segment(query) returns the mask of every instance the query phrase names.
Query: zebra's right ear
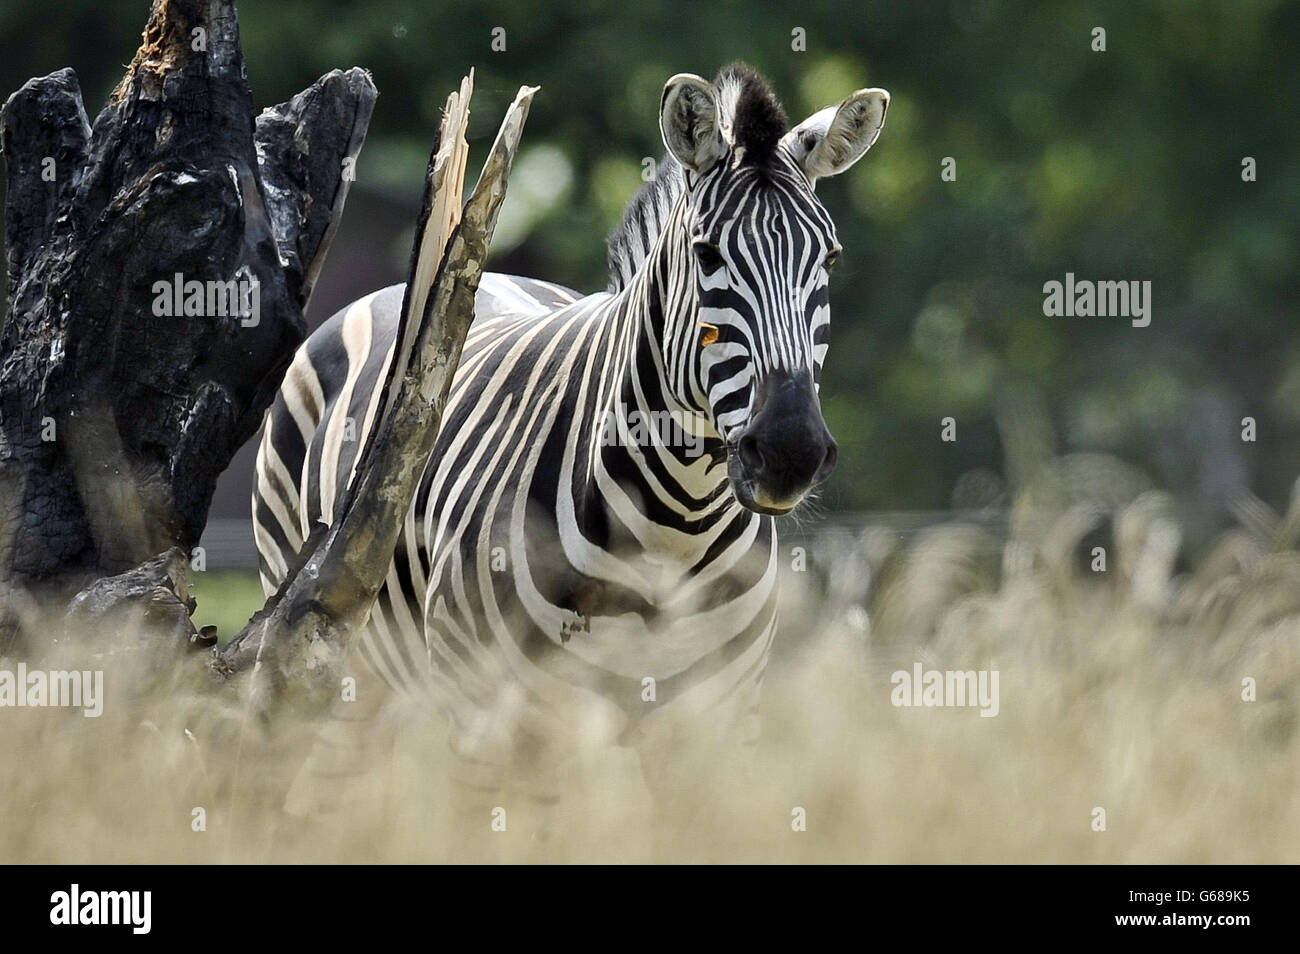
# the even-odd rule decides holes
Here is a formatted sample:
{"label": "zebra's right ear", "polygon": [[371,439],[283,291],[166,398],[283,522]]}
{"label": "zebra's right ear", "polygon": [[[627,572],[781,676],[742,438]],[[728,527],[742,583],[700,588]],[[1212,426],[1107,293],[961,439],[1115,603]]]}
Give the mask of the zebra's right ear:
{"label": "zebra's right ear", "polygon": [[684,167],[701,174],[711,168],[723,154],[725,146],[721,135],[717,97],[713,84],[694,74],[676,74],[666,83],[661,100],[660,127],[665,146]]}

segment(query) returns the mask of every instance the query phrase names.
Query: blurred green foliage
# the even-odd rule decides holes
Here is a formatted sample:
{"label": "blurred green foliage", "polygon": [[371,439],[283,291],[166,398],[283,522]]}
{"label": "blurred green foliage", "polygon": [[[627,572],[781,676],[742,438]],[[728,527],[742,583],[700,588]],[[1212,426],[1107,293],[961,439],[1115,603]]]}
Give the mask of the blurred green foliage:
{"label": "blurred green foliage", "polygon": [[[605,286],[604,238],[639,185],[643,158],[661,155],[655,114],[663,82],[679,70],[711,75],[732,59],[743,59],[770,77],[795,121],[861,86],[885,86],[894,95],[885,132],[863,163],[820,188],[846,250],[832,282],[833,334],[823,396],[842,462],[824,498],[829,508],[906,509],[945,507],[962,473],[1001,464],[995,410],[1010,395],[1031,392],[1048,407],[1062,449],[1104,449],[1134,460],[1201,514],[1218,514],[1233,489],[1247,485],[1278,505],[1300,470],[1300,328],[1295,294],[1300,186],[1296,115],[1300,6],[1270,0],[1067,3],[1063,0],[753,4],[735,0],[599,3],[592,0],[375,0],[270,0],[239,5],[250,82],[260,106],[284,100],[330,68],[369,67],[381,93],[353,194],[415,195],[443,99],[470,66],[478,70],[472,141],[480,158],[505,106],[521,83],[539,84],[496,264],[591,291]],[[5,89],[68,64],[78,69],[92,114],[122,73],[146,15],[144,0],[0,1],[0,69]],[[1121,318],[1044,318],[1042,285],[1069,272],[1088,279],[1151,280],[1154,319],[1140,330]],[[401,276],[410,233],[399,225],[392,246],[393,275]],[[940,418],[957,418],[957,443],[940,442]],[[1259,421],[1258,443],[1241,442],[1242,417]],[[1242,158],[1256,159],[1259,181],[1242,182]],[[806,29],[807,52],[792,51],[791,30]],[[956,181],[940,180],[943,157],[956,159]],[[490,50],[493,28],[505,28],[506,51]],[[1091,49],[1096,26],[1106,28],[1106,52]],[[335,254],[326,270],[348,270],[347,257]]]}
{"label": "blurred green foliage", "polygon": [[260,581],[255,572],[228,570],[194,573],[191,578],[192,593],[198,604],[193,620],[197,627],[212,625],[217,627],[219,642],[223,645],[241,631],[253,614],[263,608],[265,600]]}

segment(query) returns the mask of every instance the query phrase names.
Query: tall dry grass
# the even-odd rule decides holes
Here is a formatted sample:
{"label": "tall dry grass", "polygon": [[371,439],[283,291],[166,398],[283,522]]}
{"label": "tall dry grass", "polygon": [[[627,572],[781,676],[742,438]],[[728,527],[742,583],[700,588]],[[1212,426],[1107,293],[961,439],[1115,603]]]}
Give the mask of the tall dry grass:
{"label": "tall dry grass", "polygon": [[[183,689],[147,651],[96,652],[94,643],[57,643],[39,665],[105,669],[109,696],[102,718],[49,709],[0,709],[0,858],[6,862],[491,861],[878,862],[1300,862],[1300,556],[1294,547],[1300,521],[1244,499],[1238,528],[1224,534],[1188,569],[1180,568],[1181,528],[1169,501],[1109,458],[1059,458],[1025,478],[1008,510],[964,515],[910,530],[879,526],[805,535],[809,571],[785,573],[782,630],[763,690],[764,735],[750,774],[732,774],[715,759],[689,768],[697,795],[666,816],[653,809],[633,754],[620,748],[591,751],[566,779],[560,805],[543,827],[529,806],[504,794],[508,830],[493,833],[487,812],[466,818],[453,811],[443,727],[435,719],[392,716],[396,744],[369,746],[339,785],[338,809],[310,820],[284,813],[284,796],[311,742],[311,726],[253,726],[237,699]],[[917,662],[938,670],[996,669],[1000,674],[1000,713],[983,719],[975,709],[895,708],[890,675]],[[1106,548],[1107,570],[1092,570],[1093,546]],[[1257,700],[1242,701],[1245,678],[1257,680]],[[793,809],[806,812],[807,831],[792,831]],[[205,809],[207,830],[193,831],[194,808]],[[1106,831],[1092,830],[1097,807],[1106,809]]]}

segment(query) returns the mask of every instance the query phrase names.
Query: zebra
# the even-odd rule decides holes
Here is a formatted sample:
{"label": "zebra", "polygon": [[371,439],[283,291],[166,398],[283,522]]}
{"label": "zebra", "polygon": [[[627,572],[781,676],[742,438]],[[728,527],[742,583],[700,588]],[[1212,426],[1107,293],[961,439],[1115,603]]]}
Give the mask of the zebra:
{"label": "zebra", "polygon": [[[672,76],[662,90],[659,123],[667,154],[630,204],[608,244],[609,287],[586,296],[552,283],[487,272],[438,437],[368,626],[356,645],[365,668],[403,698],[434,701],[448,719],[451,747],[480,788],[499,786],[506,766],[526,763],[538,772],[566,764],[580,744],[627,745],[658,760],[686,734],[743,748],[757,739],[757,696],[777,623],[777,517],[791,512],[834,468],[838,451],[820,410],[819,387],[829,337],[828,273],[841,252],[833,222],[814,191],[816,181],[848,170],[874,144],[884,122],[890,94],[880,89],[861,89],[792,128],[767,81],[741,63],[708,81],[691,73]],[[266,418],[256,464],[253,518],[262,586],[273,595],[314,526],[331,522],[376,415],[403,296],[401,284],[368,295],[328,319],[297,352]]]}

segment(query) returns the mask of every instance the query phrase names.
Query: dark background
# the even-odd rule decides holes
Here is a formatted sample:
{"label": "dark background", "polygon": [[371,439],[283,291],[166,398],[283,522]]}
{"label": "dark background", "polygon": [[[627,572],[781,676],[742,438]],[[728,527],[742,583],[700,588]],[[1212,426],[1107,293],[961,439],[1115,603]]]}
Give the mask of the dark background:
{"label": "dark background", "polygon": [[[996,413],[1009,402],[1029,400],[1045,408],[1060,451],[1098,450],[1132,460],[1177,498],[1203,536],[1226,522],[1228,500],[1247,487],[1281,509],[1300,470],[1300,324],[1297,320],[1297,57],[1300,5],[1276,2],[993,0],[967,3],[820,3],[790,4],[496,0],[462,2],[278,0],[239,4],[250,84],[261,107],[283,101],[329,69],[358,65],[370,69],[381,93],[348,205],[308,316],[314,325],[364,292],[403,279],[424,166],[444,98],[470,66],[477,69],[471,177],[519,84],[540,84],[491,266],[592,291],[605,286],[604,240],[641,181],[642,159],[661,155],[656,106],[665,79],[682,70],[711,76],[732,59],[743,59],[769,76],[795,122],[861,86],[884,86],[893,96],[886,129],[872,152],[850,172],[819,187],[846,249],[832,281],[833,336],[823,389],[827,417],[841,445],[840,465],[819,505],[826,511],[926,510],[997,502],[1002,456]],[[145,0],[0,0],[0,85],[7,95],[30,77],[71,65],[78,72],[92,119],[132,56],[149,7]],[[1045,318],[1042,285],[1068,272],[1082,279],[1152,281],[1153,319],[1144,329],[1121,318]],[[251,446],[224,477],[212,517],[246,522]],[[957,443],[940,442],[940,419],[958,420]],[[1241,441],[1241,418],[1258,420],[1258,442]],[[1257,160],[1258,182],[1241,181],[1245,156]],[[506,29],[506,52],[490,51],[493,27]],[[943,157],[956,159],[956,182],[939,178]],[[807,52],[790,49],[795,27],[806,29]],[[1106,52],[1090,49],[1096,26],[1106,28]]]}

